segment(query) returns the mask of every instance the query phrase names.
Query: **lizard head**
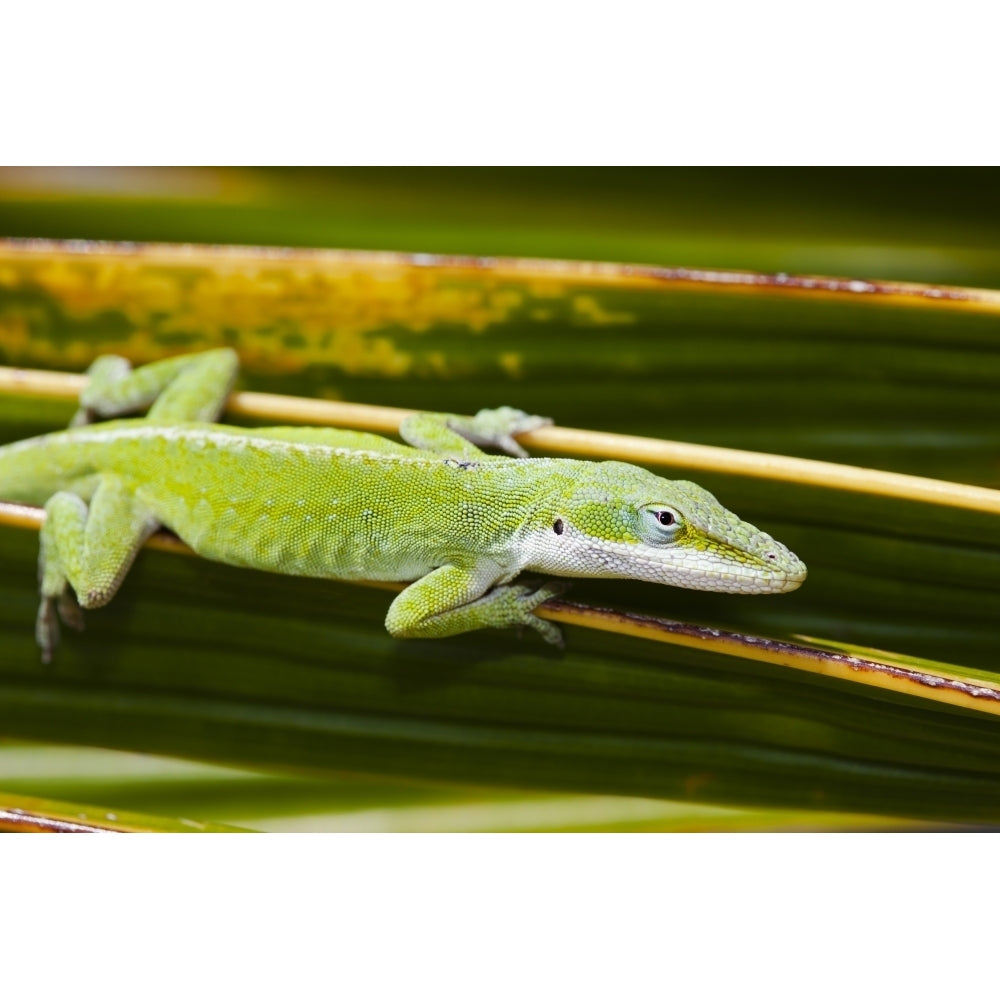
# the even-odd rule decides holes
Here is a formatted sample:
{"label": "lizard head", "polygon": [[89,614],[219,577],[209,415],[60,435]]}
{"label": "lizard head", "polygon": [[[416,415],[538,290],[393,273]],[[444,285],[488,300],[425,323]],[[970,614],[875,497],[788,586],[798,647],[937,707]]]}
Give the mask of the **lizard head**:
{"label": "lizard head", "polygon": [[618,462],[580,463],[581,473],[546,505],[544,527],[536,521],[531,532],[540,558],[533,560],[529,568],[571,576],[639,579],[693,589],[750,594],[782,593],[797,589],[806,577],[806,566],[788,548],[723,507],[710,492],[691,482],[666,480],[635,466]]}

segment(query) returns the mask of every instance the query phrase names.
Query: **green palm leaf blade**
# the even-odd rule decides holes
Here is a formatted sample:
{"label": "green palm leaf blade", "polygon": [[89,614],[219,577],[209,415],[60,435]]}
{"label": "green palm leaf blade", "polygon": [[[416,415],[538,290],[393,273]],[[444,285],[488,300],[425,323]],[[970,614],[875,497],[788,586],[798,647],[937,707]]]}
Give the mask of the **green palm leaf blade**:
{"label": "green palm leaf blade", "polygon": [[239,832],[236,827],[187,819],[170,819],[131,812],[112,811],[76,803],[59,802],[32,797],[19,796],[0,792],[0,832],[105,833],[127,833],[150,832],[174,833]]}
{"label": "green palm leaf blade", "polygon": [[[113,606],[89,617],[87,634],[69,637],[49,671],[39,665],[31,634],[36,537],[7,527],[2,531],[0,731],[17,737],[96,745],[319,775],[345,771],[470,784],[668,798],[767,808],[834,810],[963,822],[996,822],[1000,809],[1000,722],[974,697],[950,706],[915,688],[878,689],[860,677],[823,677],[702,648],[684,648],[570,626],[568,654],[560,658],[512,635],[472,635],[437,643],[395,643],[380,628],[389,597],[381,591],[239,571],[161,552],[145,552]],[[6,245],[0,253],[0,346],[8,363],[80,367],[95,354],[120,349],[138,360],[235,339],[248,361],[252,388],[338,395],[392,405],[465,411],[496,401],[554,414],[563,423],[840,461],[989,486],[997,486],[997,294],[773,282],[748,293],[749,282],[614,269],[573,271],[550,263],[441,261],[223,251]],[[617,582],[580,582],[573,601],[736,631],[842,649],[987,687],[998,683],[994,621],[1000,578],[1000,530],[995,514],[789,482],[678,468],[800,553],[811,568],[805,588],[784,598],[739,599]],[[0,402],[3,438],[16,438],[65,423],[69,404],[10,392]]]}
{"label": "green palm leaf blade", "polygon": [[[340,775],[328,780],[253,772],[168,758],[89,748],[10,744],[0,748],[0,767],[5,791],[0,793],[0,830],[62,832],[114,831],[129,832],[203,832],[245,830],[370,832],[375,831],[636,831],[881,830],[954,829],[955,824],[810,810],[737,809],[707,804],[632,797],[561,794]],[[207,812],[241,826],[165,817]],[[68,794],[113,805],[100,808],[77,806],[55,799]]]}

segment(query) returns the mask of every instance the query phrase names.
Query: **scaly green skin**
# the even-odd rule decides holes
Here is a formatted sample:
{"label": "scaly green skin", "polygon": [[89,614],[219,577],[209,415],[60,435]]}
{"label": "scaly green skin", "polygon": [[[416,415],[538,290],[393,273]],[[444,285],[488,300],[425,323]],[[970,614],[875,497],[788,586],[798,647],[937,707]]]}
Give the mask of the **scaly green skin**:
{"label": "scaly green skin", "polygon": [[[415,581],[392,602],[385,625],[399,637],[440,637],[489,626],[529,625],[551,642],[562,643],[558,628],[533,614],[535,607],[565,589],[557,580],[534,586],[510,583],[523,569],[572,577],[624,577],[699,589],[755,594],[793,591],[805,577],[805,566],[786,548],[724,508],[706,491],[690,482],[668,481],[627,463],[489,456],[477,444],[524,455],[512,435],[548,422],[505,407],[472,417],[420,413],[404,421],[400,434],[411,447],[368,434],[328,429],[284,427],[250,430],[214,424],[237,372],[234,352],[222,350],[173,358],[132,371],[122,358],[95,361],[72,429],[0,448],[0,498],[46,506],[40,554],[41,604],[35,633],[46,661],[58,641],[58,618],[78,628],[83,620],[78,607],[97,608],[113,598],[141,544],[159,525],[166,525],[205,558],[282,573],[330,578]],[[95,417],[110,418],[150,407],[147,417],[89,424]]]}

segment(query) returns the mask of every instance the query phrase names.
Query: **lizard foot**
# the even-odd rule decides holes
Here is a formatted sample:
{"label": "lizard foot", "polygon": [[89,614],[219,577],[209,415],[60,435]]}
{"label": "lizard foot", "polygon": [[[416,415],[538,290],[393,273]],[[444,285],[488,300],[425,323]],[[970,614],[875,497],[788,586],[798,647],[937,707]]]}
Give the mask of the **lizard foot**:
{"label": "lizard foot", "polygon": [[523,411],[505,406],[494,409],[482,409],[473,417],[462,422],[459,432],[468,440],[477,446],[494,448],[514,457],[524,458],[529,456],[522,446],[514,439],[514,435],[531,431],[553,424],[550,418],[527,414]]}
{"label": "lizard foot", "polygon": [[106,355],[98,358],[91,364],[86,373],[89,381],[80,395],[79,407],[70,422],[69,427],[78,427],[87,425],[102,418],[102,408],[115,384],[125,379],[132,371],[130,362],[124,358],[113,355]]}
{"label": "lizard foot", "polygon": [[520,613],[519,624],[533,629],[539,633],[544,640],[560,649],[565,649],[565,641],[561,630],[556,624],[538,617],[533,611],[542,604],[566,592],[572,584],[565,580],[532,581],[528,580],[510,586],[510,600],[516,603]]}

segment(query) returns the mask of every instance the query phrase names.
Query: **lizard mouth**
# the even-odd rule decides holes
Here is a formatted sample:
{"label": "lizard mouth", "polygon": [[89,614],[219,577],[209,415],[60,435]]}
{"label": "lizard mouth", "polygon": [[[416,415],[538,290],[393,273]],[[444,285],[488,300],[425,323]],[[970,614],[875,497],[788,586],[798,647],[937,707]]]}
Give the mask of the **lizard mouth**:
{"label": "lizard mouth", "polygon": [[686,585],[701,589],[752,595],[760,595],[789,593],[799,588],[807,577],[807,567],[795,554],[781,546],[780,550],[771,549],[748,558],[746,553],[733,554],[727,559],[725,555],[713,565],[696,570],[697,582],[691,581]]}
{"label": "lizard mouth", "polygon": [[806,579],[807,573],[803,566],[802,572],[787,576],[784,581],[779,583],[778,588],[768,592],[777,593],[787,593],[798,589]]}
{"label": "lizard mouth", "polygon": [[770,572],[763,577],[761,593],[787,593],[798,589],[807,578],[807,569],[804,563],[790,551],[780,561],[772,554],[766,556],[763,564]]}

